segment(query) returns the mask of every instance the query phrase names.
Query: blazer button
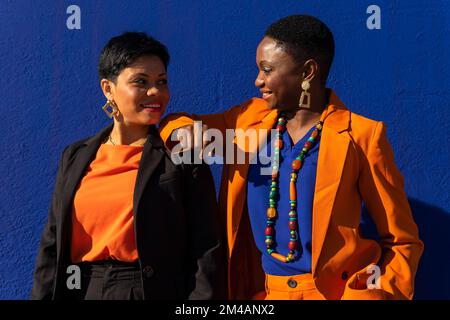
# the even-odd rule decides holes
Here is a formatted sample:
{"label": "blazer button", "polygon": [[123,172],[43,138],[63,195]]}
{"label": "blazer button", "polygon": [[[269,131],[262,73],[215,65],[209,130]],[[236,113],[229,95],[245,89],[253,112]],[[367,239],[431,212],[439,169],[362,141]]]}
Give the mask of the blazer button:
{"label": "blazer button", "polygon": [[297,287],[297,283],[296,280],[292,279],[289,279],[287,283],[290,288],[295,288]]}
{"label": "blazer button", "polygon": [[341,276],[342,280],[347,280],[348,278],[348,272],[346,271],[344,271]]}
{"label": "blazer button", "polygon": [[153,276],[154,272],[153,268],[149,265],[146,265],[142,270],[143,272],[145,277],[149,278]]}

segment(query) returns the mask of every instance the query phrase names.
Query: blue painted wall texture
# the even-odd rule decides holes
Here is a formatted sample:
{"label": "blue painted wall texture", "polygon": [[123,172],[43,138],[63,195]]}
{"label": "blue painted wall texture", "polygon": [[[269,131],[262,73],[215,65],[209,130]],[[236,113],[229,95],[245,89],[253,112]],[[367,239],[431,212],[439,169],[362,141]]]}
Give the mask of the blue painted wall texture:
{"label": "blue painted wall texture", "polygon": [[[109,38],[125,31],[145,31],[168,45],[172,58],[169,72],[172,97],[168,112],[183,111],[205,113],[221,111],[259,94],[253,84],[256,76],[255,49],[267,26],[279,18],[296,13],[310,14],[318,17],[329,25],[335,36],[337,51],[329,82],[349,108],[355,112],[386,123],[398,165],[405,178],[406,190],[426,247],[417,277],[416,299],[450,299],[450,205],[449,190],[450,56],[450,0],[306,0],[288,1],[258,0],[135,1],[49,0],[45,1],[1,0],[0,7],[0,150],[1,154],[0,233],[0,299],[27,299],[31,288],[34,263],[41,232],[45,223],[59,158],[64,147],[77,140],[92,135],[110,122],[100,108],[104,102],[97,76],[97,63],[100,51]],[[366,25],[369,5],[378,5],[381,11],[381,29],[370,30]],[[68,29],[72,22],[66,8],[76,4],[81,10],[81,29]],[[218,181],[220,168],[216,166],[213,171]]]}

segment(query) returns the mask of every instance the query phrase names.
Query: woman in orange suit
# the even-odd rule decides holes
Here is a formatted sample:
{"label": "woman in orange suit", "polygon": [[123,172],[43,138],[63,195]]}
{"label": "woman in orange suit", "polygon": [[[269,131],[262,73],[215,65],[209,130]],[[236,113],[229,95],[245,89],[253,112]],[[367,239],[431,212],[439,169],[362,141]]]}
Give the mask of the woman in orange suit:
{"label": "woman in orange suit", "polygon": [[[256,61],[259,71],[255,84],[261,91],[262,99],[254,98],[223,113],[207,115],[171,115],[161,126],[161,137],[167,142],[175,129],[192,125],[193,119],[199,119],[210,128],[217,128],[223,133],[228,129],[255,129],[267,133],[275,148],[269,152],[272,160],[268,166],[258,158],[256,162],[240,164],[225,163],[219,201],[228,241],[228,286],[230,299],[247,299],[261,297],[268,299],[413,299],[414,279],[423,249],[404,190],[403,179],[394,162],[394,155],[386,137],[385,125],[349,111],[333,91],[324,87],[334,55],[334,40],[331,32],[324,23],[310,16],[294,15],[277,21],[269,27],[257,48]],[[364,238],[361,232],[361,208],[363,201],[377,227],[379,241]],[[238,145],[234,145],[250,154],[256,153],[249,144]],[[261,175],[262,169],[269,167],[271,175]]]}

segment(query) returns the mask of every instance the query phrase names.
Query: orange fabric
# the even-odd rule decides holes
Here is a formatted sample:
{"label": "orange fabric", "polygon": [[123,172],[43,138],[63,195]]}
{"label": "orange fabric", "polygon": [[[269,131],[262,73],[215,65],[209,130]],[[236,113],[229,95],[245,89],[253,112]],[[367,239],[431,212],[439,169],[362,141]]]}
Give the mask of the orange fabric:
{"label": "orange fabric", "polygon": [[[266,295],[265,300],[324,300],[324,298],[316,288],[312,274],[308,273],[308,274],[295,275],[291,276],[278,276],[266,274]],[[295,287],[291,287],[293,283],[295,283]],[[290,282],[291,286],[288,286]]]}
{"label": "orange fabric", "polygon": [[[414,291],[414,279],[424,244],[419,239],[417,226],[414,222],[404,188],[403,179],[395,164],[392,150],[387,140],[385,124],[356,115],[348,110],[333,91],[329,90],[330,104],[324,112],[326,117],[322,133],[318,161],[313,211],[312,250],[312,272],[316,287],[326,299],[362,299],[383,298],[412,299]],[[246,181],[249,164],[224,164],[219,201],[223,221],[226,226],[229,254],[229,294],[231,299],[249,299],[264,287],[264,278],[254,276],[261,274],[260,254],[256,249],[249,224],[242,222],[247,214],[246,195]],[[274,124],[277,114],[276,110],[270,110],[264,100],[255,98],[222,113],[201,116],[182,114],[169,116],[161,124],[160,134],[164,141],[168,141],[173,130],[192,123],[194,119],[199,119],[210,128],[219,129],[224,135],[226,129],[270,129]],[[361,237],[359,230],[362,200],[364,202],[376,225],[381,239],[379,243]],[[369,290],[355,286],[357,276],[364,275],[371,264],[378,264],[381,269],[381,289]],[[341,275],[347,274],[348,278]]]}
{"label": "orange fabric", "polygon": [[133,207],[133,196],[136,178],[143,147],[122,145],[116,146],[102,144],[97,152],[95,160],[91,163],[87,172],[81,182],[75,195],[72,217],[72,227],[71,258],[73,263],[84,261],[95,261],[107,259],[113,259],[128,262],[136,261],[138,257],[135,241]]}

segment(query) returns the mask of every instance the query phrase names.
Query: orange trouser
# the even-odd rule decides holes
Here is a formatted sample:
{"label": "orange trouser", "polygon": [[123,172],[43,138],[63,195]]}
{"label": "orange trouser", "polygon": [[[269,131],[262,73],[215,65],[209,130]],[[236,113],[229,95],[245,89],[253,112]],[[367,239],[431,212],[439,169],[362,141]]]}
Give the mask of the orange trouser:
{"label": "orange trouser", "polygon": [[309,272],[308,274],[295,275],[291,276],[278,276],[266,274],[266,300],[324,300],[323,296],[319,292],[316,288],[312,276]]}

